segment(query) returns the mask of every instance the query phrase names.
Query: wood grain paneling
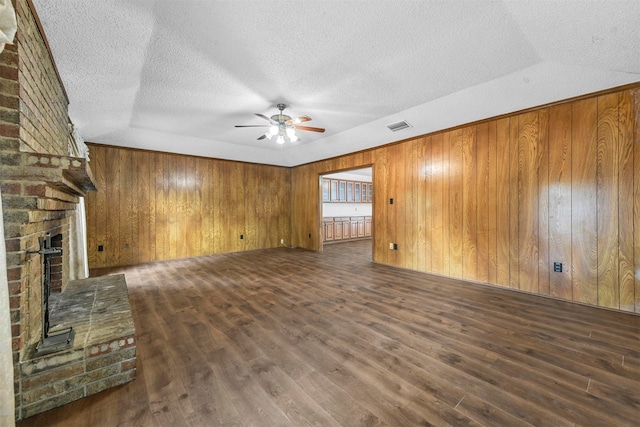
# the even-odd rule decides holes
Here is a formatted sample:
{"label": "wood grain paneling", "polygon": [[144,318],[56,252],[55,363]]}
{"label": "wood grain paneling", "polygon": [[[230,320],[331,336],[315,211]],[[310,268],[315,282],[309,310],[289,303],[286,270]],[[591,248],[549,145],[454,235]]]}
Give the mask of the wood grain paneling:
{"label": "wood grain paneling", "polygon": [[572,205],[571,209],[572,221],[572,275],[573,299],[580,302],[597,305],[597,201],[596,167],[597,163],[597,98],[592,98],[573,103],[572,120]]}
{"label": "wood grain paneling", "polygon": [[488,122],[487,140],[488,162],[488,174],[486,198],[487,198],[488,209],[487,250],[488,265],[487,278],[487,283],[498,284],[497,273],[498,260],[497,259],[497,243],[498,215],[497,208],[498,204],[497,179],[498,163],[497,140],[497,121]]}
{"label": "wood grain paneling", "polygon": [[[155,216],[151,209],[151,202],[154,192],[148,191],[151,185],[151,171],[153,167],[150,160],[150,152],[144,152],[141,156],[141,161],[137,167],[138,185],[132,190],[137,193],[136,197],[139,203],[138,208],[139,217],[138,220],[138,235],[135,243],[144,242],[146,243],[137,247],[138,253],[138,262],[141,263],[152,261],[155,255],[155,237],[151,232],[151,225]],[[140,220],[140,218],[148,218],[151,220]]]}
{"label": "wood grain paneling", "polygon": [[489,160],[489,129],[488,122],[477,126],[476,139],[476,207],[477,222],[476,220],[477,234],[476,243],[477,247],[476,256],[477,256],[476,275],[475,280],[484,283],[488,282],[489,256],[489,204],[490,186],[489,181],[490,177]]}
{"label": "wood grain paneling", "polygon": [[134,265],[137,263],[134,255],[134,239],[137,240],[138,222],[135,213],[137,203],[133,194],[137,187],[132,186],[137,177],[137,168],[132,167],[131,150],[119,150],[118,155],[118,166],[120,170],[120,181],[121,185],[119,189],[118,208],[119,226],[120,233],[118,242],[119,246],[119,261],[120,265]]}
{"label": "wood grain paneling", "polygon": [[[290,241],[290,168],[259,165],[112,147],[91,144],[91,165],[100,190],[87,196],[87,236],[90,268],[129,265],[153,261],[190,257],[217,253],[278,247],[281,238]],[[104,252],[96,251],[99,244],[104,246]]]}
{"label": "wood grain paneling", "polygon": [[[389,148],[386,153],[383,171],[381,176],[383,184],[380,188],[384,188],[387,192],[382,194],[383,198],[377,205],[382,207],[383,216],[387,219],[380,224],[376,224],[379,229],[383,231],[383,235],[384,241],[391,243],[398,239],[395,228],[397,213],[397,205],[389,205],[389,199],[393,197],[397,199],[397,192],[396,180],[397,170],[394,166],[401,166],[396,163],[395,154],[395,150]],[[388,250],[384,258],[386,263],[394,265],[398,265],[397,258],[394,251]]]}
{"label": "wood grain paneling", "polygon": [[548,166],[548,189],[540,189],[546,193],[549,205],[548,219],[549,231],[546,243],[548,247],[548,258],[543,260],[549,265],[559,261],[564,266],[563,271],[549,274],[550,287],[549,294],[556,297],[571,300],[573,296],[572,281],[572,253],[571,249],[572,229],[572,218],[571,211],[572,207],[571,174],[571,143],[572,139],[571,130],[571,122],[572,108],[571,104],[565,104],[549,109],[549,143]]}
{"label": "wood grain paneling", "polygon": [[[640,226],[638,226],[640,223],[640,149],[638,146],[640,143],[640,89],[634,91],[633,114],[634,119],[633,123],[628,123],[629,127],[633,128],[633,140],[634,184],[633,183],[634,191],[634,226],[633,230],[634,240],[634,271],[640,270]],[[640,274],[635,274],[635,312],[640,314]],[[630,229],[623,232],[631,233]],[[628,179],[628,175],[624,176]]]}
{"label": "wood grain paneling", "polygon": [[225,227],[223,221],[225,206],[224,204],[214,202],[224,200],[223,183],[223,177],[224,175],[222,169],[224,163],[216,163],[212,165],[212,181],[214,184],[212,191],[213,195],[213,223],[218,225],[213,227],[213,237],[214,249],[213,253],[218,253],[225,252],[225,240],[223,234]]}
{"label": "wood grain paneling", "polygon": [[509,171],[510,167],[509,127],[510,121],[508,117],[497,121],[496,143],[497,147],[497,198],[496,202],[497,220],[497,271],[496,284],[502,286],[509,286],[510,264],[509,215],[511,192]]}
{"label": "wood grain paneling", "polygon": [[416,255],[415,259],[416,263],[414,269],[424,271],[431,270],[431,263],[432,249],[430,236],[429,232],[432,228],[431,218],[432,210],[430,202],[431,197],[430,190],[431,178],[432,172],[423,166],[431,163],[431,137],[416,139],[415,154],[412,166],[414,170],[413,174],[416,178],[412,190],[414,198],[414,204],[412,210],[415,214],[418,227],[417,233],[415,233],[415,246],[413,249]]}
{"label": "wood grain paneling", "polygon": [[634,275],[635,277],[633,258],[634,251],[633,246],[633,234],[628,232],[634,228],[633,202],[634,198],[633,180],[623,178],[634,176],[633,159],[634,148],[633,139],[633,91],[625,91],[620,93],[619,112],[619,213],[619,280],[620,308],[626,311],[633,311],[634,301]]}
{"label": "wood grain paneling", "polygon": [[442,204],[443,226],[442,232],[443,246],[443,265],[442,274],[449,277],[451,270],[450,241],[450,233],[452,221],[452,217],[450,209],[450,196],[451,192],[450,175],[454,172],[450,161],[451,147],[451,133],[446,131],[443,135],[442,146],[442,157],[443,166],[442,187],[443,191]]}
{"label": "wood grain paneling", "polygon": [[[375,173],[374,228],[374,261],[387,264],[498,285],[604,307],[640,312],[640,280],[634,272],[640,270],[640,151],[637,147],[640,142],[640,88],[627,89],[623,91],[612,91],[416,138],[360,153],[294,167],[292,220],[294,236],[303,235],[302,229],[320,228],[318,213],[300,217],[304,204],[319,196],[308,191],[313,184],[306,178],[342,169],[372,165]],[[314,250],[319,247],[302,240],[294,240],[294,244]],[[553,271],[553,262],[562,263],[562,272]],[[391,242],[399,243],[399,251],[388,250]],[[391,196],[398,200],[398,205],[387,204]]]}
{"label": "wood grain paneling", "polygon": [[195,207],[193,213],[196,224],[196,234],[203,237],[199,239],[194,239],[194,252],[199,253],[208,253],[203,249],[206,245],[205,226],[205,218],[207,210],[205,208],[205,181],[204,177],[206,172],[208,162],[202,158],[193,158],[193,165],[194,171],[192,184],[194,189],[193,194],[193,202]]}
{"label": "wood grain paneling", "polygon": [[445,274],[444,269],[445,250],[444,241],[444,223],[445,219],[444,204],[445,195],[444,186],[444,178],[447,172],[447,163],[444,158],[443,143],[443,134],[431,135],[431,162],[424,165],[432,171],[429,195],[429,199],[431,208],[431,228],[428,232],[430,237],[432,250],[431,255],[431,269],[426,271],[431,271],[437,274]]}
{"label": "wood grain paneling", "polygon": [[478,215],[477,210],[477,198],[478,190],[477,186],[476,131],[476,127],[465,127],[462,133],[462,242],[462,277],[469,280],[477,280],[477,271],[478,267],[477,256],[477,237],[478,233],[477,224]]}
{"label": "wood grain paneling", "polygon": [[[105,188],[106,196],[105,200],[106,212],[106,218],[99,222],[100,226],[105,228],[105,242],[104,249],[106,256],[106,261],[105,266],[110,266],[119,265],[120,261],[120,235],[126,228],[120,226],[120,193],[121,183],[120,179],[121,173],[119,151],[115,148],[106,148],[105,177],[106,183]],[[93,192],[86,197],[89,204],[92,202]],[[101,155],[96,152],[92,154],[94,159]],[[87,230],[87,234],[91,236],[91,230]],[[103,242],[96,242],[99,245]],[[99,211],[96,215],[100,215]]]}
{"label": "wood grain paneling", "polygon": [[458,278],[462,278],[463,274],[463,194],[464,187],[463,162],[463,133],[461,128],[450,132],[450,140],[449,165],[451,173],[449,175],[449,228],[448,232],[450,265],[449,275]]}
{"label": "wood grain paneling", "polygon": [[509,195],[508,202],[509,258],[509,278],[508,287],[518,290],[520,286],[519,281],[519,229],[520,225],[519,220],[519,213],[520,209],[519,202],[520,198],[519,189],[519,173],[520,169],[519,164],[519,145],[518,137],[519,130],[518,126],[519,120],[519,116],[513,116],[509,118],[509,143],[508,148],[509,156],[508,167],[509,165],[508,175]]}
{"label": "wood grain paneling", "polygon": [[538,177],[539,165],[538,142],[539,138],[538,123],[538,112],[532,112],[518,116],[518,195],[518,285],[519,289],[529,292],[538,293],[538,231],[539,223],[538,219],[539,211],[538,195],[539,181]]}
{"label": "wood grain paneling", "polygon": [[549,197],[548,193],[549,185],[549,109],[543,109],[538,112],[539,127],[538,128],[539,135],[538,142],[538,185],[535,189],[537,195],[538,205],[538,293],[545,295],[549,295],[550,291],[550,274],[549,253]]}
{"label": "wood grain paneling", "polygon": [[[155,230],[155,249],[154,258],[161,261],[160,254],[164,254],[165,250],[168,246],[165,241],[166,239],[168,228],[167,217],[165,214],[165,202],[164,187],[165,183],[164,174],[164,156],[160,154],[153,156],[155,160],[155,167],[152,176],[154,187],[150,187],[153,191],[155,198],[155,218],[152,226]],[[93,249],[90,247],[89,252]]]}
{"label": "wood grain paneling", "polygon": [[177,194],[179,188],[178,175],[178,171],[179,165],[177,156],[165,156],[165,172],[168,177],[167,184],[165,187],[165,192],[167,199],[167,207],[169,219],[168,228],[168,252],[164,259],[174,259],[178,258],[178,235],[179,211],[178,202],[179,198]]}
{"label": "wood grain paneling", "polygon": [[93,234],[87,234],[87,240],[88,250],[87,259],[89,265],[106,265],[107,261],[107,252],[97,250],[99,242],[107,242],[107,235],[106,219],[107,207],[106,203],[107,193],[107,182],[105,176],[106,169],[106,156],[91,159],[91,165],[94,175],[95,183],[98,191],[92,194],[94,202],[90,203],[90,199],[86,200],[87,229],[94,230]]}
{"label": "wood grain paneling", "polygon": [[598,97],[597,132],[597,206],[607,206],[607,209],[599,209],[597,218],[598,254],[597,268],[598,282],[598,305],[611,308],[619,308],[618,270],[619,266],[618,229],[619,220],[618,185],[619,180],[618,173],[618,94],[614,93]]}
{"label": "wood grain paneling", "polygon": [[[405,178],[408,182],[405,186],[406,190],[402,196],[407,199],[407,207],[405,211],[405,222],[420,224],[413,232],[405,228],[404,232],[407,250],[414,254],[406,265],[408,267],[415,270],[420,269],[424,269],[424,260],[420,258],[419,252],[425,252],[424,228],[427,221],[418,221],[418,213],[427,211],[424,205],[418,207],[418,201],[424,194],[425,190],[419,188],[424,180],[423,174],[420,172],[418,164],[419,160],[418,149],[419,143],[422,139],[413,139],[409,145],[405,154],[411,166],[405,172]],[[421,249],[417,248],[420,243]]]}

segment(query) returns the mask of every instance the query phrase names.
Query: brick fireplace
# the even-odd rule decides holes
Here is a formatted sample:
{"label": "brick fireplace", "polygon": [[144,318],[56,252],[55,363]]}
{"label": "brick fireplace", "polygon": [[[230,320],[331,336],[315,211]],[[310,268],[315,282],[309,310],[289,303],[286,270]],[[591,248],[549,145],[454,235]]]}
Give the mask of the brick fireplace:
{"label": "brick fireplace", "polygon": [[69,281],[83,276],[82,267],[76,264],[77,253],[78,227],[77,215],[80,198],[88,191],[95,190],[87,160],[46,154],[16,153],[11,164],[6,163],[1,166],[1,173],[5,243],[7,254],[7,269],[12,327],[14,358],[20,361],[30,358],[33,353],[33,346],[38,343],[42,330],[42,258],[40,254],[40,240],[50,235],[55,245],[62,248],[61,256],[53,261],[51,279],[54,292],[61,292]]}
{"label": "brick fireplace", "polygon": [[[135,330],[124,276],[109,276],[102,278],[86,278],[82,199],[90,191],[95,191],[86,145],[76,135],[68,115],[68,100],[33,5],[29,0],[15,0],[18,28],[15,44],[6,46],[0,55],[0,179],[11,329],[15,400],[15,419],[21,419],[135,379]],[[73,339],[66,345],[44,352],[35,351],[43,340],[45,317],[43,287],[42,241],[48,241],[59,255],[50,259],[49,325],[52,335],[63,329],[73,330]]]}
{"label": "brick fireplace", "polygon": [[[135,332],[124,276],[108,276],[104,278],[86,279],[76,259],[83,258],[79,251],[79,204],[83,195],[94,189],[89,163],[86,159],[46,154],[16,153],[11,164],[3,164],[0,169],[9,291],[16,402],[16,419],[24,418],[135,379]],[[73,330],[75,339],[66,346],[42,352],[49,326],[52,334],[60,330]],[[57,255],[49,259],[51,295],[43,290],[44,266],[43,241],[48,241],[50,250]]]}

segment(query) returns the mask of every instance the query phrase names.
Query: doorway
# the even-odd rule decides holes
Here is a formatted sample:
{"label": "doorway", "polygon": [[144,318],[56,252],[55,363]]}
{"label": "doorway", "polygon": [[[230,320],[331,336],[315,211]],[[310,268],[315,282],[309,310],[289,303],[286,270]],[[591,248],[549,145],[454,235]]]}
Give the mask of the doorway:
{"label": "doorway", "polygon": [[353,248],[361,248],[368,243],[371,247],[366,251],[371,254],[373,243],[373,167],[368,167],[329,173],[320,176],[321,187],[320,206],[321,251],[328,246],[347,244]]}

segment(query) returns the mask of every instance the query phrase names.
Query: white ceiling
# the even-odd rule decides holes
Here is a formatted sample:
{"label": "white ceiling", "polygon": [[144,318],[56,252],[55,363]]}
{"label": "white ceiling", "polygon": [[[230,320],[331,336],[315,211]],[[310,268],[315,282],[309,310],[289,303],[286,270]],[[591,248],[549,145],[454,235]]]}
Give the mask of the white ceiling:
{"label": "white ceiling", "polygon": [[[629,83],[640,81],[640,0],[617,1],[475,1],[445,0],[441,1],[355,0],[330,1],[48,0],[33,0],[43,25],[70,101],[69,114],[85,140],[98,143],[278,165],[291,166],[348,153],[486,118]],[[314,119],[307,125],[326,128],[326,133],[298,132],[302,142],[283,146],[268,140],[256,141],[266,128],[234,128],[235,124],[265,124],[254,113],[272,116],[281,101],[290,107],[284,112],[292,116],[309,115]],[[393,134],[385,125],[405,119],[414,127]]]}

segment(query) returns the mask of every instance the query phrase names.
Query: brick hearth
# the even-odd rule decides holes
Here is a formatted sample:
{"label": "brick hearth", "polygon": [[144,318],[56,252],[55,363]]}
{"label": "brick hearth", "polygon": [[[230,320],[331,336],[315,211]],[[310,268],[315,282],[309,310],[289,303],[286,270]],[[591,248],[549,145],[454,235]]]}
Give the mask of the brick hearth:
{"label": "brick hearth", "polygon": [[52,313],[50,320],[52,332],[70,327],[76,332],[73,349],[30,359],[19,364],[18,379],[22,393],[22,417],[25,418],[133,380],[136,372],[136,352],[135,329],[124,274],[71,281],[63,293],[51,295]]}

